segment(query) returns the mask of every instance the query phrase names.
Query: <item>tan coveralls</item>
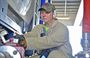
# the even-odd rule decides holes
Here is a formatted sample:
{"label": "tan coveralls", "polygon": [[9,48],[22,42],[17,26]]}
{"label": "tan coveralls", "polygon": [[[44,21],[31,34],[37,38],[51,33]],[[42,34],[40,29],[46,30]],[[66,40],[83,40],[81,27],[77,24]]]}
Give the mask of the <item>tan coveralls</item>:
{"label": "tan coveralls", "polygon": [[[72,56],[72,51],[71,46],[69,42],[69,34],[68,30],[66,26],[59,22],[58,21],[57,19],[52,25],[51,28],[50,26],[46,36],[40,37],[40,35],[43,31],[42,30],[43,27],[46,27],[43,25],[39,25],[35,27],[32,31],[25,34],[24,37],[25,37],[27,42],[27,47],[28,45],[27,49],[32,49],[41,50],[49,48],[57,47],[58,45],[58,49],[54,50],[51,52],[50,53],[48,57],[49,58],[70,58],[71,54]],[[37,58],[40,56],[32,56],[34,57],[30,57],[33,58]]]}

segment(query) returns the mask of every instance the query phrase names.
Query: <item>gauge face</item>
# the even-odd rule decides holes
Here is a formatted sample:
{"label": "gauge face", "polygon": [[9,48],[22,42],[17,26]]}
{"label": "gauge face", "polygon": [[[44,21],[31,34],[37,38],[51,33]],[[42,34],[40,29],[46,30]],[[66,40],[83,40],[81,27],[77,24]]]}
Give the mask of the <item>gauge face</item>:
{"label": "gauge face", "polygon": [[11,57],[16,58],[21,58],[20,54],[17,50],[17,49],[11,46],[1,46],[0,49],[1,52],[5,52],[9,53]]}

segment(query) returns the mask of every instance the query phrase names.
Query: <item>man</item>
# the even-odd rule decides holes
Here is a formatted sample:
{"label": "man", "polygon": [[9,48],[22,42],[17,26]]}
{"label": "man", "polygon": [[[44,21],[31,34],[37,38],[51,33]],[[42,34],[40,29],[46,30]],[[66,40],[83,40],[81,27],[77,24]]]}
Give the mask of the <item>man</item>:
{"label": "man", "polygon": [[72,54],[72,51],[71,46],[69,42],[69,35],[67,27],[63,24],[59,22],[58,21],[55,17],[54,13],[55,7],[54,5],[53,7],[53,5],[49,3],[45,3],[39,10],[40,11],[40,15],[41,19],[45,22],[45,24],[41,24],[36,26],[32,31],[25,34],[24,37],[26,38],[27,44],[27,49],[29,49],[42,50],[41,54],[40,55],[39,53],[40,57],[36,57],[34,56],[30,58],[44,58],[42,57],[51,58],[71,58]]}

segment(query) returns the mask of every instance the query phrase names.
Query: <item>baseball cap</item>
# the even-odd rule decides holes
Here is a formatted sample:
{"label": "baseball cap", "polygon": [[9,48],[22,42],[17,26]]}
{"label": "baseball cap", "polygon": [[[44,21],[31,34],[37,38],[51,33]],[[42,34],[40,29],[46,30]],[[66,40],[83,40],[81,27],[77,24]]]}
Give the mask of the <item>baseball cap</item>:
{"label": "baseball cap", "polygon": [[43,5],[42,6],[39,10],[40,11],[52,12],[55,10],[55,6],[49,3],[46,3]]}

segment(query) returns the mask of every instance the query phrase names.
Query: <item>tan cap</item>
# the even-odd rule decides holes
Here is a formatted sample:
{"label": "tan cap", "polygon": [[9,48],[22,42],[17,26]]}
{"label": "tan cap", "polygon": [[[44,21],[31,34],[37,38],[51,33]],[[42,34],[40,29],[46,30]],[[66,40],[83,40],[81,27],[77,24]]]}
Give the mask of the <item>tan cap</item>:
{"label": "tan cap", "polygon": [[55,10],[55,6],[49,3],[46,3],[43,5],[42,6],[39,10],[40,11],[52,12]]}

